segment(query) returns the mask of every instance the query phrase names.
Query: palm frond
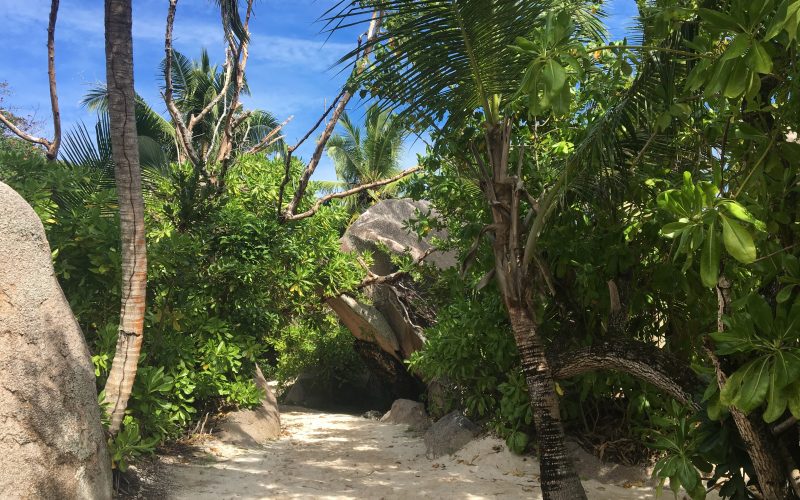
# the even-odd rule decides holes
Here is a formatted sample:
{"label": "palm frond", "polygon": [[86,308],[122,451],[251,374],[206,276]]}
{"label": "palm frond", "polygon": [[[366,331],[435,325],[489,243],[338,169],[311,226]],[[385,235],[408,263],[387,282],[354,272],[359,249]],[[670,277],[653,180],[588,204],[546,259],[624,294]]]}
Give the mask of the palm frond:
{"label": "palm frond", "polygon": [[[173,49],[172,56],[172,65],[171,72],[174,98],[176,102],[182,101],[194,85],[194,80],[193,63],[187,56]],[[160,67],[160,73],[162,77],[162,81],[160,85],[161,90],[165,91],[166,66],[166,62],[163,58]]]}
{"label": "palm frond", "polygon": [[239,11],[238,0],[213,0],[215,4],[219,6],[223,27],[227,33],[229,32],[240,41],[244,41],[248,40],[249,36],[243,24]]}
{"label": "palm frond", "polygon": [[[460,123],[475,110],[486,108],[493,95],[508,98],[517,91],[527,63],[509,48],[517,36],[525,36],[542,23],[543,15],[552,2],[511,0],[453,0],[438,2],[418,0],[381,0],[364,5],[360,2],[347,0],[338,3],[338,10],[327,18],[329,25],[348,25],[347,21],[357,22],[374,10],[384,10],[387,31],[377,37],[375,44],[385,49],[376,51],[376,61],[357,78],[356,84],[369,83],[368,88],[378,88],[381,106],[399,109],[402,114],[414,114],[427,126],[443,121]],[[342,62],[358,57],[359,50],[354,50],[342,58]]]}

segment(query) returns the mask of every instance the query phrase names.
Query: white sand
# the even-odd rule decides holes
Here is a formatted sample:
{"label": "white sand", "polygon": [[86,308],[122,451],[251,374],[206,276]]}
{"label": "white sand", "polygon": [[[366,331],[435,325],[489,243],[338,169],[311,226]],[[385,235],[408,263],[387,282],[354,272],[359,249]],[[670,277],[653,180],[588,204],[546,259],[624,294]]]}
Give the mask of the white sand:
{"label": "white sand", "polygon": [[[290,411],[282,414],[283,436],[260,449],[242,449],[212,440],[201,445],[209,456],[185,459],[166,464],[167,489],[171,498],[199,500],[210,499],[402,499],[417,498],[440,499],[529,498],[542,499],[538,481],[538,465],[534,459],[516,456],[509,452],[502,441],[489,437],[473,441],[454,456],[431,460],[427,459],[422,438],[407,431],[405,426],[388,424],[350,415]],[[651,499],[655,497],[654,488],[634,486],[626,488],[589,479],[583,482],[589,498],[604,500]],[[672,498],[672,493],[666,490],[662,498]]]}

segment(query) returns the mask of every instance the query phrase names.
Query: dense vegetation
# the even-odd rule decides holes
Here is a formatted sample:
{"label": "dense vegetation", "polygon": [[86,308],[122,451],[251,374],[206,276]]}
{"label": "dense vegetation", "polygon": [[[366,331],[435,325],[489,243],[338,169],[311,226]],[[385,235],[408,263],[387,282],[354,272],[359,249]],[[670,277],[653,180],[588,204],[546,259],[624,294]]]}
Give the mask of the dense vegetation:
{"label": "dense vegetation", "polygon": [[[639,1],[640,21],[632,40],[608,43],[600,4],[582,2],[370,0],[341,2],[327,13],[332,27],[380,16],[382,27],[342,61],[355,63],[346,91],[372,100],[364,133],[344,114],[343,133],[326,142],[345,189],[398,174],[397,149],[408,131],[430,134],[431,142],[420,171],[403,186],[404,195],[431,201],[438,214],[420,214],[411,226],[421,235],[443,227],[449,236],[437,245],[459,252],[460,268],[425,276],[439,321],[426,331],[427,344],[409,360],[410,371],[449,390],[434,413],[457,407],[494,428],[516,452],[538,449],[546,498],[586,497],[563,446],[565,429],[590,444],[627,443],[611,451],[620,461],[656,456],[656,476],[700,499],[715,486],[725,498],[789,498],[800,495],[800,277],[798,213],[800,163],[797,37],[800,33],[800,0]],[[352,340],[323,307],[321,297],[356,291],[364,273],[354,256],[340,253],[338,239],[354,213],[399,191],[396,185],[358,192],[350,202],[315,203],[318,185],[298,190],[289,212],[283,212],[284,189],[312,174],[281,141],[257,148],[279,125],[267,112],[248,114],[261,132],[229,137],[232,146],[199,142],[174,151],[176,112],[170,124],[139,103],[137,121],[147,115],[159,127],[141,129],[149,270],[143,355],[123,429],[113,441],[118,460],[192,429],[203,415],[226,405],[251,405],[259,399],[250,378],[256,362],[284,381],[315,364],[344,375],[358,362],[350,346]],[[92,144],[76,137],[56,164],[12,139],[4,139],[0,154],[0,177],[29,199],[45,223],[59,279],[90,344],[100,382],[107,373],[117,336],[120,281],[119,227],[115,190],[105,161],[91,161]],[[224,75],[203,57],[195,65],[176,53],[174,64],[196,79],[180,84],[177,102],[186,117],[194,116],[224,90]],[[209,158],[219,151],[219,178],[186,151]],[[313,217],[291,220],[298,206],[313,207]],[[95,141],[102,157],[103,117]]]}

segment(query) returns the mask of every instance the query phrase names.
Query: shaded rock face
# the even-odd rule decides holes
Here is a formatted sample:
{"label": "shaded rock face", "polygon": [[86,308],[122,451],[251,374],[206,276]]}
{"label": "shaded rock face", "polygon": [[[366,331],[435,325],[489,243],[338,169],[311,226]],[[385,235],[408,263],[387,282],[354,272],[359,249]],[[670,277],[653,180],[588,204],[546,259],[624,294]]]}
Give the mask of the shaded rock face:
{"label": "shaded rock face", "polygon": [[406,399],[398,399],[392,405],[391,409],[379,420],[384,423],[401,424],[407,425],[410,430],[419,431],[423,431],[429,428],[431,424],[423,403],[418,402]]}
{"label": "shaded rock face", "polygon": [[85,340],[55,277],[50,251],[41,222],[30,206],[7,185],[0,183],[0,423],[0,494],[5,498],[45,498],[102,499],[111,497],[112,485],[110,461],[102,426],[93,366]]}
{"label": "shaded rock face", "polygon": [[[327,303],[357,339],[357,348],[369,369],[381,377],[394,390],[392,399],[407,398],[415,399],[424,388],[419,380],[408,373],[402,362],[422,347],[425,341],[424,330],[434,319],[434,312],[425,310],[413,283],[406,279],[392,283],[374,284],[363,289],[369,304],[347,295],[325,299]],[[377,275],[388,275],[396,270],[384,248],[393,254],[399,255],[407,252],[416,260],[431,249],[431,238],[445,236],[439,233],[432,233],[422,240],[408,230],[408,221],[419,213],[425,214],[432,211],[428,202],[405,199],[381,201],[362,214],[346,231],[341,240],[341,250],[349,252],[371,252],[374,261],[369,271]],[[432,252],[425,260],[441,269],[452,267],[457,263],[453,253]],[[365,344],[377,347],[379,353]]]}
{"label": "shaded rock face", "polygon": [[468,419],[460,411],[455,411],[446,415],[441,419],[432,425],[425,434],[424,439],[426,446],[426,454],[428,458],[437,458],[444,455],[453,454],[475,438],[481,431],[479,427]]}
{"label": "shaded rock face", "polygon": [[286,389],[281,399],[284,404],[300,406],[311,409],[352,413],[360,413],[371,410],[386,411],[392,404],[394,391],[391,385],[387,384],[384,379],[371,370],[365,369],[343,381],[337,381],[323,375],[311,372],[302,373],[292,385]]}
{"label": "shaded rock face", "polygon": [[277,439],[280,435],[281,430],[280,415],[277,400],[272,390],[269,386],[259,367],[257,365],[254,377],[255,384],[264,394],[261,404],[256,408],[249,410],[241,410],[228,414],[220,425],[219,439],[225,442],[246,447],[254,447],[265,443],[270,440]]}

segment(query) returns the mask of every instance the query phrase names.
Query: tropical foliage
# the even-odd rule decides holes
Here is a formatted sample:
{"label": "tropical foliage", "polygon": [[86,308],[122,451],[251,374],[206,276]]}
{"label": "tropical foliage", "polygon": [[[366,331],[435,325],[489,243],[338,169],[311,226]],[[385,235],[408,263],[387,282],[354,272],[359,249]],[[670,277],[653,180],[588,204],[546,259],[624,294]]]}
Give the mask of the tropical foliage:
{"label": "tropical foliage", "polygon": [[[342,114],[339,124],[344,133],[340,135],[333,135],[327,142],[326,149],[334,164],[339,183],[331,185],[331,187],[349,189],[362,184],[372,183],[395,175],[400,172],[399,164],[405,138],[408,136],[408,129],[389,110],[383,111],[373,104],[366,111],[363,129],[354,123],[346,112]],[[352,211],[366,208],[371,204],[397,192],[397,183],[384,186],[375,190],[369,190],[349,198],[344,201]]]}
{"label": "tropical foliage", "polygon": [[[639,14],[626,39],[612,40],[605,27],[602,2],[575,0],[341,0],[324,15],[333,30],[372,20],[369,40],[341,59],[354,67],[340,101],[331,106],[335,118],[355,91],[369,103],[362,128],[350,114],[341,114],[338,135],[320,141],[310,168],[291,158],[294,148],[258,149],[279,127],[269,113],[235,110],[234,154],[221,159],[216,124],[229,113],[220,97],[231,63],[215,68],[204,53],[196,63],[171,51],[172,97],[179,112],[166,121],[139,99],[137,121],[144,176],[150,277],[143,358],[126,421],[113,449],[119,462],[194,427],[202,415],[227,405],[250,405],[259,398],[249,378],[255,363],[285,380],[309,365],[323,365],[330,378],[346,377],[356,362],[349,337],[323,307],[320,298],[359,289],[363,272],[355,256],[339,253],[338,237],[354,214],[379,199],[399,194],[394,184],[362,192],[343,204],[304,188],[347,189],[396,175],[401,147],[411,132],[431,138],[420,172],[403,185],[401,195],[429,201],[436,211],[419,214],[409,227],[421,236],[446,228],[438,247],[458,253],[459,267],[419,280],[439,320],[426,331],[427,344],[409,360],[410,371],[446,393],[429,401],[433,414],[458,407],[505,438],[512,450],[540,454],[542,493],[548,499],[586,498],[564,443],[567,434],[622,461],[653,460],[660,483],[699,499],[713,489],[727,499],[800,497],[800,439],[800,277],[798,101],[800,0],[657,0],[637,2]],[[0,178],[22,193],[42,217],[53,248],[58,276],[91,345],[98,377],[105,378],[117,331],[120,267],[114,184],[109,181],[109,126],[101,115],[94,138],[84,129],[65,139],[63,162],[49,165],[33,151],[0,141]],[[309,182],[324,147],[334,161],[340,185]],[[178,123],[200,116],[189,145],[174,147]],[[103,93],[100,89],[87,101],[102,112]],[[300,185],[286,211],[284,193]],[[223,190],[209,172],[224,173]]]}

